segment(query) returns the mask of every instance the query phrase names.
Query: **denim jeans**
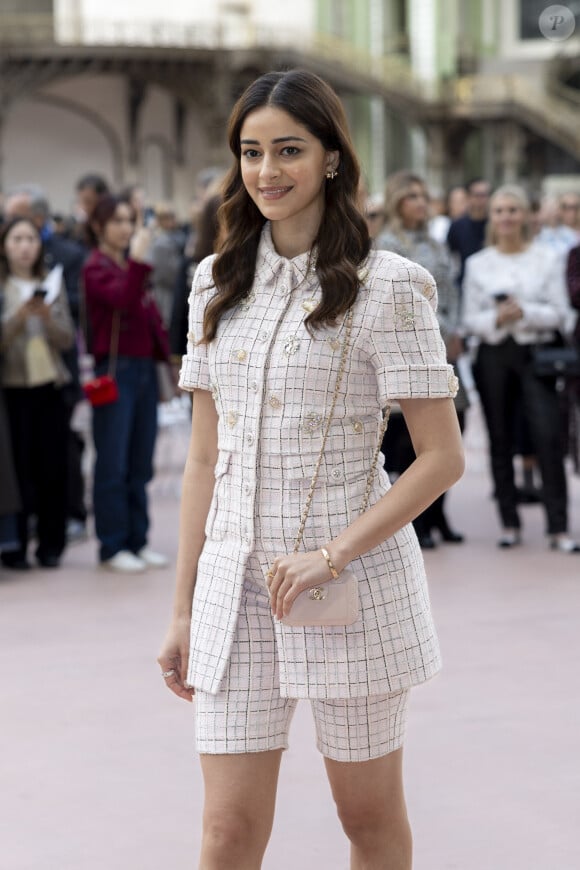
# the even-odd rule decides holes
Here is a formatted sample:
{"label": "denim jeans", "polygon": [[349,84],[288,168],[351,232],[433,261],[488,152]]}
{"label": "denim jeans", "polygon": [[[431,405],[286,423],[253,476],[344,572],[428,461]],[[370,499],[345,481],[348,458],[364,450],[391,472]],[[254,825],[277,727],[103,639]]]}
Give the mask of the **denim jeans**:
{"label": "denim jeans", "polygon": [[[119,391],[119,399],[111,404],[93,408],[93,435],[96,452],[93,498],[96,532],[100,545],[100,561],[112,558],[118,551],[127,550],[136,553],[146,544],[149,525],[146,486],[153,476],[153,456],[157,430],[157,407],[158,393],[155,361],[150,359],[119,356],[115,375]],[[105,361],[96,366],[96,375],[106,374],[107,365]]]}

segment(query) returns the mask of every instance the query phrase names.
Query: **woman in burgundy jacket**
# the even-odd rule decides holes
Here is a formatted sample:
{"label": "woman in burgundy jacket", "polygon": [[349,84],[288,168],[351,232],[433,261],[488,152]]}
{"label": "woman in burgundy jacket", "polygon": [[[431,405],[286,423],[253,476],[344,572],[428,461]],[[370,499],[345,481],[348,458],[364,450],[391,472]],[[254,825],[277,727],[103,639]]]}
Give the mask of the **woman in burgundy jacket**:
{"label": "woman in burgundy jacket", "polygon": [[169,360],[168,340],[148,285],[151,268],[146,261],[151,242],[150,230],[141,227],[135,231],[134,215],[130,205],[116,196],[106,195],[100,199],[91,215],[89,223],[93,249],[83,268],[87,315],[96,375],[105,375],[109,370],[110,356],[116,357],[115,374],[119,396],[114,402],[93,408],[93,434],[96,452],[93,500],[96,532],[100,545],[99,559],[102,567],[117,572],[132,573],[167,564],[166,558],[148,548],[149,521],[146,488],[153,475],[153,456],[157,430],[157,410],[158,394],[156,360]]}

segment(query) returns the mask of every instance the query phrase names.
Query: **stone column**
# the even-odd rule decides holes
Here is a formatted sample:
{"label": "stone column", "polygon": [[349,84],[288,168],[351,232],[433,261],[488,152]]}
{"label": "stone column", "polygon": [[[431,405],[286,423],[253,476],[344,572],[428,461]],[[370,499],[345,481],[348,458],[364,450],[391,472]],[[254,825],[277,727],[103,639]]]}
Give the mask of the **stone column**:
{"label": "stone column", "polygon": [[522,160],[524,140],[523,134],[521,129],[517,123],[513,121],[507,121],[502,124],[501,135],[500,158],[501,163],[500,172],[503,183],[513,183],[518,182],[520,175],[520,168]]}
{"label": "stone column", "polygon": [[437,191],[444,191],[447,186],[447,166],[449,161],[449,157],[447,151],[447,139],[444,128],[441,124],[429,123],[422,126],[427,142],[425,172],[427,185],[430,190]]}

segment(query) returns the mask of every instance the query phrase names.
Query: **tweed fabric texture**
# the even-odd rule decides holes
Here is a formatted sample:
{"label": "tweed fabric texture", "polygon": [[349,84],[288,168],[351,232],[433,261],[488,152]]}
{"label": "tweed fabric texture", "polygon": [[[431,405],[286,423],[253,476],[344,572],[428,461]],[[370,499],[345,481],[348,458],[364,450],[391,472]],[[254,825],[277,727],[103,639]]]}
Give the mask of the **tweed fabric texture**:
{"label": "tweed fabric texture", "polygon": [[[198,690],[218,692],[231,652],[250,554],[258,553],[263,575],[275,557],[290,552],[319,451],[324,424],[332,401],[344,332],[344,319],[310,335],[303,321],[321,296],[317,277],[307,254],[289,260],[277,255],[266,223],[258,251],[254,285],[247,300],[222,316],[216,337],[209,345],[200,345],[204,308],[214,292],[211,276],[212,257],[203,261],[196,272],[191,296],[187,355],[183,359],[180,384],[183,388],[212,390],[219,416],[215,488],[206,523],[206,541],[199,560],[192,614],[192,635],[188,679]],[[447,363],[435,313],[437,291],[428,271],[396,255],[373,250],[365,263],[363,284],[353,308],[353,325],[348,359],[303,540],[304,550],[316,549],[329,542],[358,516],[379,431],[382,409],[393,399],[453,397],[458,383]],[[281,695],[290,697],[339,698],[389,694],[427,680],[440,669],[439,649],[431,615],[422,555],[412,525],[407,525],[379,546],[350,563],[359,581],[361,607],[359,621],[348,627],[291,627],[275,623]],[[383,496],[390,486],[386,473],[379,468],[370,491],[370,506]]]}
{"label": "tweed fabric texture", "polygon": [[[196,748],[199,753],[216,754],[247,753],[289,748],[289,730],[298,699],[280,696],[278,655],[274,626],[270,611],[268,594],[263,582],[259,556],[253,553],[248,560],[235,635],[228,664],[217,695],[198,691],[195,696]],[[318,748],[325,757],[342,762],[362,762],[385,755],[400,748],[403,744],[406,726],[409,688],[388,695],[339,699],[314,699],[310,701],[315,723]]]}

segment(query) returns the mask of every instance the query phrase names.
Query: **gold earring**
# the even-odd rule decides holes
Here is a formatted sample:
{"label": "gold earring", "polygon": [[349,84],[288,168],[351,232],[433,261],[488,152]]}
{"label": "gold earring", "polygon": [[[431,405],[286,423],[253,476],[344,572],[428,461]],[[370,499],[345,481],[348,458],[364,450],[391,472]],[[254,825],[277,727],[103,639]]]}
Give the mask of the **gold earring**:
{"label": "gold earring", "polygon": [[334,170],[330,170],[326,172],[326,178],[332,180],[338,175],[338,172]]}

